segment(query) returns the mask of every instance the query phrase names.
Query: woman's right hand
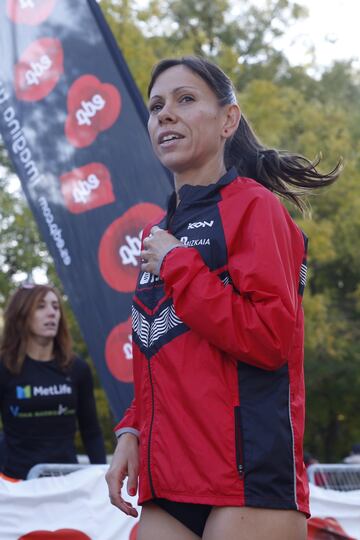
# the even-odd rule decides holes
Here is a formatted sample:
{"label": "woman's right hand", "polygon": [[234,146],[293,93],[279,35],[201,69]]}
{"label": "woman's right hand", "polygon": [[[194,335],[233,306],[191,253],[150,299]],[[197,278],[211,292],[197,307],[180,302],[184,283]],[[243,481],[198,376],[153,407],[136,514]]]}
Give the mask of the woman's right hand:
{"label": "woman's right hand", "polygon": [[129,516],[137,517],[138,513],[131,503],[124,500],[121,493],[124,480],[128,476],[127,487],[128,496],[136,496],[138,485],[139,458],[138,441],[137,436],[130,433],[125,433],[120,436],[110,465],[106,476],[109,492],[110,502]]}

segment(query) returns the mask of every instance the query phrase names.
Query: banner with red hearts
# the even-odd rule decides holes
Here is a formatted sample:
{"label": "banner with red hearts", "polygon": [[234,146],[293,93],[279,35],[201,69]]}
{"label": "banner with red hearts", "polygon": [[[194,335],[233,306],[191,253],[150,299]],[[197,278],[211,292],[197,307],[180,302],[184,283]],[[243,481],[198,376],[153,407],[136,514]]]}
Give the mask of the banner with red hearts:
{"label": "banner with red hearts", "polygon": [[[138,520],[124,514],[110,503],[105,478],[106,466],[91,465],[85,469],[63,476],[38,478],[24,482],[12,483],[0,478],[0,540],[136,540]],[[312,517],[308,521],[308,531],[307,540],[360,540],[360,491],[341,492],[323,488],[310,484],[310,509]],[[130,501],[140,514],[142,508],[137,505],[137,497],[126,496],[126,479],[122,491],[125,500]],[[291,540],[286,538],[278,540]]]}
{"label": "banner with red hearts", "polygon": [[[106,466],[91,465],[83,470],[62,476],[38,478],[14,484],[0,478],[0,540],[136,540],[137,525],[139,518],[134,518],[126,515],[117,508],[110,504],[107,485],[105,480]],[[126,481],[124,488],[124,498],[129,501],[138,511],[140,516],[141,508],[137,505],[136,497],[130,497],[126,495]]]}
{"label": "banner with red hearts", "polygon": [[4,0],[0,5],[0,131],[40,230],[46,242],[108,396],[115,418],[119,419],[132,398],[132,365],[130,311],[131,298],[139,268],[140,235],[144,225],[161,214],[171,187],[169,175],[154,157],[146,130],[147,110],[122,56],[95,0]]}

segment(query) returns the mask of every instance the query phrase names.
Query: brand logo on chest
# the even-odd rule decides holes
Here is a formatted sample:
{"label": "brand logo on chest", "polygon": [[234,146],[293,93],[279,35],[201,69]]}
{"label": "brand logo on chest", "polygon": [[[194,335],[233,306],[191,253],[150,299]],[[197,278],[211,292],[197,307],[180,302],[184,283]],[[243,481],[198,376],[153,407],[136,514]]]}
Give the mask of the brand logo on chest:
{"label": "brand logo on chest", "polygon": [[17,399],[30,399],[31,397],[42,396],[68,395],[72,394],[72,388],[67,384],[56,384],[47,387],[41,386],[33,386],[29,385],[16,387],[16,395]]}
{"label": "brand logo on chest", "polygon": [[180,241],[186,245],[187,246],[191,247],[195,246],[210,245],[210,240],[209,238],[191,239],[190,239],[186,236],[184,236],[180,238]]}
{"label": "brand logo on chest", "polygon": [[191,223],[189,223],[187,228],[190,229],[195,229],[199,228],[212,227],[214,223],[214,220],[208,221],[204,220],[202,221]]}

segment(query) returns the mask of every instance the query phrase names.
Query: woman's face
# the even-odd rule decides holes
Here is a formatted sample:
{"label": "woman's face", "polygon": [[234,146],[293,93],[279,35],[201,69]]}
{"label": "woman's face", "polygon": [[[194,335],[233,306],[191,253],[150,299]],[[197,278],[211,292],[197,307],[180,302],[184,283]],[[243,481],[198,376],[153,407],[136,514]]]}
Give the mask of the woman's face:
{"label": "woman's face", "polygon": [[30,329],[30,336],[41,338],[49,338],[53,339],[57,334],[61,315],[59,301],[56,294],[52,291],[48,291],[43,298],[39,299],[35,305],[34,310],[30,318],[29,331]]}
{"label": "woman's face", "polygon": [[160,161],[168,168],[175,173],[180,173],[200,168],[216,156],[223,161],[224,127],[226,115],[226,107],[220,107],[214,93],[202,78],[183,65],[172,67],[161,73],[155,82],[150,93],[149,104],[150,117],[148,123],[148,128],[153,148]]}

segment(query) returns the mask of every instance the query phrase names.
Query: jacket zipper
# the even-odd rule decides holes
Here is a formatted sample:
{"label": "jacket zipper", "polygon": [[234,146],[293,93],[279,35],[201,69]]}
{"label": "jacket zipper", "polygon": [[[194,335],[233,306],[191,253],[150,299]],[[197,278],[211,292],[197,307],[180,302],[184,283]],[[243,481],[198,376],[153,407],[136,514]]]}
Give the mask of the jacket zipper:
{"label": "jacket zipper", "polygon": [[240,406],[234,406],[235,432],[235,442],[236,458],[236,462],[237,470],[241,480],[244,478],[244,461],[242,441],[242,430],[241,413]]}
{"label": "jacket zipper", "polygon": [[154,418],[154,392],[152,375],[151,368],[150,360],[149,358],[148,363],[149,377],[150,381],[152,401],[152,408],[150,426],[148,442],[148,471],[150,487],[152,494],[153,498],[156,498],[151,472],[150,462],[151,458],[151,443],[152,433]]}

